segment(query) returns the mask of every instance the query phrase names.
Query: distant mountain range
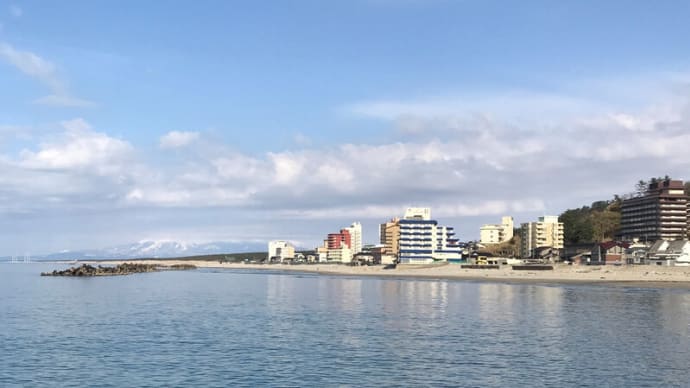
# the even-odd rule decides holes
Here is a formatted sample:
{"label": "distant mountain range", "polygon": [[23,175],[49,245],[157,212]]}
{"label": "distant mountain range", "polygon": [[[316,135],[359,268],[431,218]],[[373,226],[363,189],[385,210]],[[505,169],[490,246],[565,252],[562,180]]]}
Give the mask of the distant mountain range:
{"label": "distant mountain range", "polygon": [[[31,256],[31,261],[48,260],[80,260],[113,259],[156,258],[161,258],[230,253],[257,252],[266,251],[267,247],[266,243],[258,242],[222,242],[200,243],[188,243],[173,241],[140,241],[140,242],[101,249],[57,252],[43,255]],[[0,257],[0,261],[9,261],[12,257]],[[21,261],[23,257],[16,258]]]}

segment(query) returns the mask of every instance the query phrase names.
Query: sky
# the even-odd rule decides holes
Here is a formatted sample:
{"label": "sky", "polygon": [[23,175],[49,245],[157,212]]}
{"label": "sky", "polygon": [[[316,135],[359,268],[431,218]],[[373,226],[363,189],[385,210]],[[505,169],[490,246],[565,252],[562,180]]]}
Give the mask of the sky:
{"label": "sky", "polygon": [[501,215],[512,215],[518,224],[632,191],[636,181],[658,175],[690,180],[690,1],[606,1],[380,0],[314,1],[0,1],[0,256],[99,248],[146,240],[260,242],[283,238],[311,248],[327,235],[355,221],[362,221],[366,243],[378,242],[378,224],[403,214],[407,206],[429,206],[438,222],[455,227],[461,240],[477,240],[482,223],[499,223]]}

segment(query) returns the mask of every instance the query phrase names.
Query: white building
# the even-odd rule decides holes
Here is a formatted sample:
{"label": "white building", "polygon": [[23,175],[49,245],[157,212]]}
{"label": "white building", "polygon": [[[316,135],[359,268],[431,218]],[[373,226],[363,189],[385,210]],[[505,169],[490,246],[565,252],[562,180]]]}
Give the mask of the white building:
{"label": "white building", "polygon": [[549,248],[562,249],[564,245],[564,228],[563,223],[559,222],[557,216],[545,216],[539,217],[538,222],[521,223],[521,256],[524,258],[532,257],[536,248],[549,247]]}
{"label": "white building", "polygon": [[430,208],[407,208],[404,218],[399,221],[400,229],[399,252],[398,256],[401,264],[425,264],[432,263],[436,261],[446,261],[450,259],[455,259],[459,260],[461,257],[461,249],[458,245],[457,239],[454,238],[455,233],[452,227],[438,226],[437,220],[432,220]]}
{"label": "white building", "polygon": [[489,224],[483,225],[480,229],[480,243],[485,244],[496,244],[509,241],[513,238],[514,222],[513,217],[509,216],[503,216],[500,224]]}
{"label": "white building", "polygon": [[275,240],[268,243],[268,261],[278,261],[282,263],[285,259],[293,259],[295,256],[295,250],[293,245],[287,241],[281,240]]}
{"label": "white building", "polygon": [[351,247],[352,255],[362,252],[363,248],[362,237],[362,227],[360,222],[354,222],[351,226],[345,229],[350,233],[351,243]]}

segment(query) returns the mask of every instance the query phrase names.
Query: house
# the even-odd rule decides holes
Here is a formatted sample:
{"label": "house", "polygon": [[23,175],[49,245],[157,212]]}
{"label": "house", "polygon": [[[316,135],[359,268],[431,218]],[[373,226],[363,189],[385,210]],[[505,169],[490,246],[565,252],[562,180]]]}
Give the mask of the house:
{"label": "house", "polygon": [[532,257],[527,259],[539,262],[555,262],[560,260],[560,253],[559,249],[551,246],[541,246],[533,249]]}
{"label": "house", "polygon": [[649,264],[657,265],[676,266],[690,266],[690,241],[686,240],[675,240],[671,241],[667,240],[659,240],[654,243],[647,253],[647,260]]}
{"label": "house", "polygon": [[591,264],[592,260],[592,252],[590,251],[586,251],[570,257],[569,261],[575,264],[580,265],[587,265]]}
{"label": "house", "polygon": [[598,262],[602,264],[621,264],[626,263],[626,251],[630,246],[630,244],[626,242],[614,241],[608,241],[604,242],[598,243],[592,248],[591,255],[591,262]]}

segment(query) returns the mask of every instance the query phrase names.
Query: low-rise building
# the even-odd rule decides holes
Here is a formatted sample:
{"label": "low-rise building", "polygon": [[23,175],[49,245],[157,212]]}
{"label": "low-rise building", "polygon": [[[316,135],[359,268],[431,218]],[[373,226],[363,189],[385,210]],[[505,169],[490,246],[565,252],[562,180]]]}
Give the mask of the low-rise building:
{"label": "low-rise building", "polygon": [[659,240],[654,243],[648,251],[647,256],[647,263],[655,265],[678,266],[690,266],[690,241],[686,240],[675,240],[671,241],[667,240]]}
{"label": "low-rise building", "polygon": [[626,242],[614,241],[608,241],[595,244],[591,252],[591,261],[603,264],[622,264],[627,262],[626,257],[626,251],[630,246],[630,244]]}

